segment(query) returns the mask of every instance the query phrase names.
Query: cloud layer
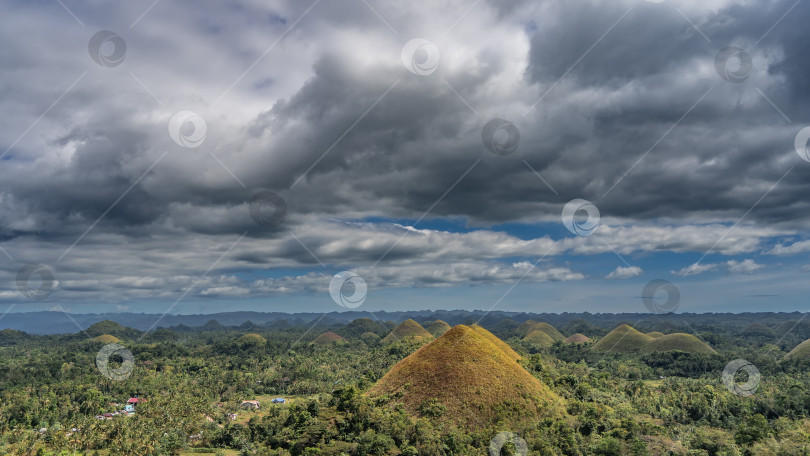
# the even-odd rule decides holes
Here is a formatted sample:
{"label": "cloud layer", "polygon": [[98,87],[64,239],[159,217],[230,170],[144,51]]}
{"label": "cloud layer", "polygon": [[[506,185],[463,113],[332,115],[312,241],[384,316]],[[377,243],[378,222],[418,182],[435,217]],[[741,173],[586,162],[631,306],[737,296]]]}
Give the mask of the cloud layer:
{"label": "cloud layer", "polygon": [[[731,273],[754,273],[766,267],[752,256],[786,258],[806,252],[810,166],[796,152],[793,139],[810,120],[806,58],[808,5],[781,0],[769,2],[691,1],[674,4],[636,1],[452,2],[387,2],[313,3],[281,1],[199,5],[159,2],[152,7],[73,2],[62,5],[13,3],[2,19],[1,108],[6,120],[0,128],[0,245],[8,255],[0,266],[0,300],[20,301],[14,277],[25,263],[47,264],[59,280],[59,300],[91,302],[171,300],[193,287],[189,297],[238,298],[325,291],[334,271],[356,269],[375,288],[440,287],[641,277],[650,268],[633,264],[645,256],[695,254],[659,268],[681,277],[721,269]],[[602,215],[598,229],[586,238],[565,231],[560,220],[563,205],[576,197],[591,201]],[[256,224],[256,210],[272,219],[274,207],[250,208],[251,197],[262,191],[276,192],[287,207],[281,223]],[[108,29],[127,45],[123,61],[108,62],[118,41],[109,39],[94,51],[91,36]],[[431,70],[416,75],[403,64],[402,47],[414,37],[430,42],[407,57]],[[485,124],[502,118],[514,126],[487,137]],[[745,51],[718,67],[717,56],[729,45]],[[197,114],[203,123],[170,124],[182,110]],[[596,272],[585,262],[604,255],[618,261]],[[730,257],[690,267],[703,254]],[[488,150],[511,142],[517,149],[509,155]]]}

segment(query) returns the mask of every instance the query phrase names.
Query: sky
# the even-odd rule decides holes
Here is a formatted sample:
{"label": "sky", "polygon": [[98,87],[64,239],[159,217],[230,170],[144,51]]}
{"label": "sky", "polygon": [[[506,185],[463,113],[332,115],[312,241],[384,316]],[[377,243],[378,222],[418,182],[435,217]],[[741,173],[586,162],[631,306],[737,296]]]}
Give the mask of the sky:
{"label": "sky", "polygon": [[810,223],[810,104],[808,4],[797,1],[663,0],[548,1],[490,0],[392,2],[376,0],[319,1],[126,2],[62,1],[6,2],[0,24],[0,208],[0,313],[56,309],[68,312],[210,313],[237,310],[292,312],[356,310],[484,309],[536,312],[728,312],[809,310]]}

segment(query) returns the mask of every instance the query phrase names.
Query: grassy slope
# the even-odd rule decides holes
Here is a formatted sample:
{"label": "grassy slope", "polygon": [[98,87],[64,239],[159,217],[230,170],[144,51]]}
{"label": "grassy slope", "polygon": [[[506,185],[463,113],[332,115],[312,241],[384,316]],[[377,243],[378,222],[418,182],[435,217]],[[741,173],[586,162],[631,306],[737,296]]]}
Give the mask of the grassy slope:
{"label": "grassy slope", "polygon": [[784,360],[803,360],[810,359],[810,339],[808,339],[798,345],[785,355]]}
{"label": "grassy slope", "polygon": [[386,336],[382,339],[382,343],[391,343],[407,337],[424,338],[429,339],[434,337],[413,319],[407,319],[395,328]]}
{"label": "grassy slope", "polygon": [[389,332],[388,328],[383,325],[368,318],[360,318],[354,320],[336,331],[336,333],[347,339],[353,339],[358,337],[367,332],[371,332],[382,337]]}
{"label": "grassy slope", "polygon": [[531,344],[536,347],[548,347],[554,344],[554,340],[547,333],[539,329],[534,329],[527,334],[522,340]]}
{"label": "grassy slope", "polygon": [[[435,401],[447,408],[438,419],[443,423],[463,426],[489,426],[502,419],[505,423],[536,419],[541,416],[561,416],[564,410],[562,400],[549,390],[518,363],[519,355],[502,341],[481,327],[459,325],[396,364],[368,393],[373,397],[389,395],[390,402],[399,403],[412,415],[418,416],[421,406],[430,401]],[[395,398],[398,393],[403,396]]]}
{"label": "grassy slope", "polygon": [[566,344],[567,343],[582,343],[589,342],[591,339],[584,335],[580,333],[577,333],[572,335],[565,339]]}
{"label": "grassy slope", "polygon": [[665,335],[652,340],[642,351],[649,352],[682,351],[684,352],[706,354],[716,354],[716,352],[708,345],[691,334],[677,333]]}
{"label": "grassy slope", "polygon": [[238,338],[236,342],[243,343],[250,343],[261,344],[266,343],[266,339],[258,334],[252,333],[248,333]]}
{"label": "grassy slope", "polygon": [[520,325],[517,330],[518,334],[524,337],[533,331],[538,330],[542,331],[552,338],[553,341],[564,340],[565,337],[555,328],[550,324],[543,322],[535,322],[531,320],[528,320]]}
{"label": "grassy slope", "polygon": [[650,341],[655,340],[653,337],[642,333],[628,325],[624,324],[616,328],[601,339],[593,346],[593,350],[620,353],[628,353],[637,352],[644,348]]}
{"label": "grassy slope", "polygon": [[426,327],[426,329],[429,333],[435,337],[438,337],[442,335],[446,332],[451,329],[450,325],[445,322],[441,320],[436,320]]}
{"label": "grassy slope", "polygon": [[114,343],[119,343],[122,341],[121,340],[114,336],[107,334],[102,334],[90,340],[97,342],[100,342],[105,344]]}
{"label": "grassy slope", "polygon": [[312,341],[311,343],[315,345],[329,345],[339,343],[343,343],[348,342],[344,338],[337,334],[333,332],[325,332]]}

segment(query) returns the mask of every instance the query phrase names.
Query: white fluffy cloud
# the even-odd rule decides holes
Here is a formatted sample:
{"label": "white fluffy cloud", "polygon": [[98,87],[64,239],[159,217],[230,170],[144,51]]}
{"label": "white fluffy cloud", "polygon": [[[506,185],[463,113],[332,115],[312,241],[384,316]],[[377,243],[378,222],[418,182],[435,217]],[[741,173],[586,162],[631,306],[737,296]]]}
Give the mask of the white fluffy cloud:
{"label": "white fluffy cloud", "polygon": [[641,268],[636,266],[624,267],[619,266],[613,271],[606,276],[607,279],[625,279],[635,277],[640,275],[644,272]]}
{"label": "white fluffy cloud", "polygon": [[728,274],[747,274],[752,273],[763,268],[765,266],[757,263],[752,259],[745,259],[740,261],[734,260],[729,260],[723,263],[695,264],[685,267],[677,271],[670,271],[674,275],[684,277],[700,274],[720,268],[724,268]]}

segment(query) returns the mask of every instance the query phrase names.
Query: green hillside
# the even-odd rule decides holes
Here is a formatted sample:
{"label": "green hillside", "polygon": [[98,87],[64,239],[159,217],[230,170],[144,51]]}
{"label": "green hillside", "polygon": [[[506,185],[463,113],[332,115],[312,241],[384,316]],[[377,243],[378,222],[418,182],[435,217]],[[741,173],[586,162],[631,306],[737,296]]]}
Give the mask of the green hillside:
{"label": "green hillside", "polygon": [[431,339],[434,337],[413,319],[407,319],[396,327],[387,335],[382,339],[382,343],[386,344],[407,338],[425,339],[426,340]]}
{"label": "green hillside", "polygon": [[535,330],[539,330],[545,333],[555,341],[559,341],[564,340],[565,337],[555,328],[550,324],[543,322],[535,322],[531,320],[528,320],[520,325],[517,330],[518,334],[524,337]]}
{"label": "green hillside", "polygon": [[566,343],[575,344],[579,344],[589,342],[591,341],[591,339],[584,335],[580,333],[578,333],[570,336],[564,340]]}
{"label": "green hillside", "polygon": [[588,334],[592,335],[598,333],[599,329],[585,320],[580,318],[577,318],[570,321],[562,327],[562,331],[567,334],[574,334],[579,333],[588,335]]}
{"label": "green hillside", "polygon": [[656,338],[649,342],[641,351],[651,353],[656,352],[679,351],[700,354],[716,354],[716,352],[708,345],[693,335],[684,333],[674,333]]}
{"label": "green hillside", "polygon": [[440,336],[446,332],[451,329],[450,325],[445,322],[441,320],[437,320],[427,325],[426,329],[432,336],[436,337]]}
{"label": "green hillside", "polygon": [[115,343],[119,343],[122,341],[121,340],[114,336],[107,334],[102,334],[91,339],[91,341],[95,342],[99,342],[105,344]]}
{"label": "green hillside", "polygon": [[385,335],[390,331],[387,327],[380,323],[368,318],[359,318],[336,330],[337,331],[334,332],[347,339],[355,339],[367,332],[373,333],[381,337]]}
{"label": "green hillside", "polygon": [[598,341],[592,348],[595,351],[599,351],[615,353],[632,353],[641,351],[651,340],[656,340],[652,337],[636,330],[627,324],[623,324],[616,328]]}
{"label": "green hillside", "polygon": [[810,339],[804,341],[794,348],[784,356],[783,360],[788,361],[801,361],[805,360],[810,359]]}
{"label": "green hillside", "polygon": [[532,346],[538,348],[542,348],[551,346],[555,341],[545,332],[539,329],[534,329],[527,334],[522,340]]}
{"label": "green hillside", "polygon": [[262,345],[266,343],[266,339],[258,334],[253,333],[249,333],[242,336],[237,339],[237,343],[243,344],[256,345]]}
{"label": "green hillside", "polygon": [[110,335],[122,339],[127,338],[131,338],[139,336],[141,332],[137,330],[123,326],[113,321],[107,320],[103,320],[88,327],[84,332],[91,337],[95,337],[103,335]]}
{"label": "green hillside", "polygon": [[337,334],[333,332],[325,332],[309,343],[318,346],[324,346],[339,345],[347,343],[347,340]]}

